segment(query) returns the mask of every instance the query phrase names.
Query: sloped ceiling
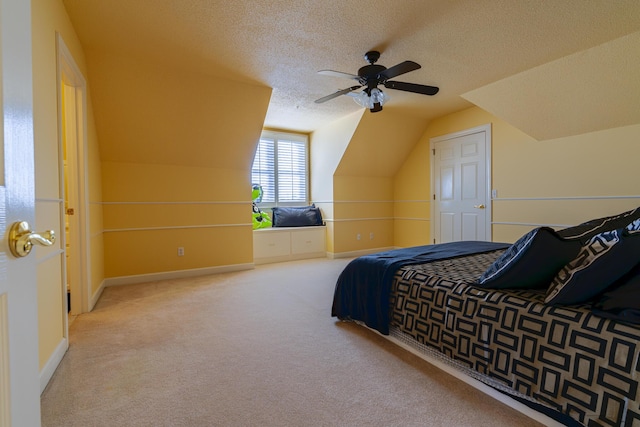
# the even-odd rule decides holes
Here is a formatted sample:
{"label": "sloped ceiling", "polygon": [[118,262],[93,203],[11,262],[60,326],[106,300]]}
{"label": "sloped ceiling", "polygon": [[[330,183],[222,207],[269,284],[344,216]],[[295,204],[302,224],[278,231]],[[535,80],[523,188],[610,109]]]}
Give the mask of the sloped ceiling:
{"label": "sloped ceiling", "polygon": [[372,115],[365,112],[342,157],[338,166],[335,171],[335,176],[366,176],[393,177],[402,164],[413,147],[423,133],[426,127],[424,122],[408,115],[398,114],[393,111],[389,111],[384,115]]}
{"label": "sloped ceiling", "polygon": [[94,107],[96,129],[99,135],[100,159],[104,162],[142,163],[246,170],[250,168],[270,97],[271,90],[267,87],[213,79],[193,71],[187,72],[166,67],[160,71],[153,65],[127,57],[106,55],[87,55],[87,62],[91,75],[90,92]]}
{"label": "sloped ceiling", "polygon": [[378,0],[367,2],[355,0],[136,0],[63,0],[85,50],[131,56],[156,63],[197,69],[204,74],[270,86],[273,90],[265,125],[270,127],[312,131],[360,108],[349,97],[343,96],[323,104],[315,104],[314,100],[352,84],[349,80],[318,75],[317,70],[330,69],[352,73],[365,64],[363,54],[375,48],[383,52],[379,64],[389,67],[405,60],[417,61],[423,67],[396,80],[439,86],[442,91],[433,97],[390,90],[391,99],[385,108],[413,115],[427,120],[469,107],[471,103],[461,95],[534,68],[595,47],[640,30],[640,2],[633,0],[602,1],[598,0],[526,1],[500,0]]}
{"label": "sloped ceiling", "polygon": [[640,123],[640,31],[598,46],[565,57],[506,78],[462,95],[464,98],[510,123],[540,141]]}

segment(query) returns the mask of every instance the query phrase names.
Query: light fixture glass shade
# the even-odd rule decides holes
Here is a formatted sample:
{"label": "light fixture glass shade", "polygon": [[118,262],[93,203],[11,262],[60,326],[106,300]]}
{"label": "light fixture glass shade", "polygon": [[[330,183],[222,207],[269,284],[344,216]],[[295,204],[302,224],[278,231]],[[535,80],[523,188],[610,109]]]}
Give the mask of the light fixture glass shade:
{"label": "light fixture glass shade", "polygon": [[388,101],[389,97],[388,95],[379,89],[375,88],[370,91],[372,95],[368,95],[366,91],[351,95],[356,103],[361,106],[369,109],[373,109],[376,103],[381,106]]}
{"label": "light fixture glass shade", "polygon": [[[388,99],[388,95],[376,88],[375,88],[371,90],[371,97],[370,95],[371,104],[379,103],[380,105],[384,105],[384,104]],[[372,104],[369,108],[373,108]]]}
{"label": "light fixture glass shade", "polygon": [[369,102],[369,98],[368,94],[364,91],[361,92],[348,94],[353,97],[354,101],[359,105],[366,108]]}

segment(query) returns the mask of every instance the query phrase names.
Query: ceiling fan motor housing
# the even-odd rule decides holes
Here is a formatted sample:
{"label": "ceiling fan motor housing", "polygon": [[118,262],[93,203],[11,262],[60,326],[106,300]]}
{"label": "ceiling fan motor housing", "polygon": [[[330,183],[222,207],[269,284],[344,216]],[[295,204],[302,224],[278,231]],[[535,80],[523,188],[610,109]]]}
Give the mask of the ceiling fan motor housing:
{"label": "ceiling fan motor housing", "polygon": [[358,71],[359,81],[362,85],[370,86],[372,84],[376,85],[383,82],[379,82],[379,74],[388,68],[380,65],[371,64],[366,66],[361,67]]}
{"label": "ceiling fan motor housing", "polygon": [[383,83],[379,78],[380,73],[387,69],[387,68],[381,65],[374,65],[380,57],[380,52],[376,51],[368,51],[364,56],[365,60],[370,64],[362,67],[358,70],[359,82],[364,86],[368,86],[369,89],[375,88],[379,84]]}

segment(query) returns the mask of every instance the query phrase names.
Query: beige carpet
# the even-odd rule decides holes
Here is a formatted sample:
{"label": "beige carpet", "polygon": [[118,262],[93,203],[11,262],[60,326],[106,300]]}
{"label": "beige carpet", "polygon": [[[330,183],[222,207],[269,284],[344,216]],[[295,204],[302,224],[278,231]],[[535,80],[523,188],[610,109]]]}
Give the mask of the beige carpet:
{"label": "beige carpet", "polygon": [[533,426],[540,425],[360,326],[331,319],[330,311],[335,281],[348,260],[319,259],[261,266],[253,270],[202,277],[107,288],[93,312],[79,316],[70,327],[70,348],[42,396],[42,426],[484,426]]}

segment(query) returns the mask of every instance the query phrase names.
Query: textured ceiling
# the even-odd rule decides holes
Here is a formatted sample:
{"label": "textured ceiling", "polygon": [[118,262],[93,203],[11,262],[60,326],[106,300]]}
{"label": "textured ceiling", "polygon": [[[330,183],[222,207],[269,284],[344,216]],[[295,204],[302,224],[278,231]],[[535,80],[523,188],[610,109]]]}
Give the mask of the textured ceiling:
{"label": "textured ceiling", "polygon": [[468,100],[499,117],[538,140],[551,139],[640,123],[640,31],[601,45],[570,55],[487,85],[463,95]]}
{"label": "textured ceiling", "polygon": [[376,49],[382,52],[379,64],[389,67],[405,60],[417,61],[423,68],[396,78],[401,81],[440,86],[440,92],[434,97],[388,90],[391,99],[385,108],[429,119],[471,106],[461,95],[495,82],[635,32],[640,31],[640,2],[636,0],[550,0],[545,2],[517,0],[381,0],[365,2],[360,0],[104,0],[62,0],[86,51],[128,55],[178,67],[197,68],[201,73],[273,87],[273,91],[265,126],[310,132],[359,108],[350,97],[343,96],[322,104],[315,104],[314,100],[351,85],[353,81],[316,74],[319,69],[330,69],[351,73],[367,63],[362,58],[366,51]]}

